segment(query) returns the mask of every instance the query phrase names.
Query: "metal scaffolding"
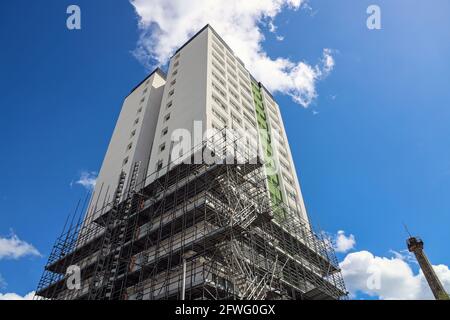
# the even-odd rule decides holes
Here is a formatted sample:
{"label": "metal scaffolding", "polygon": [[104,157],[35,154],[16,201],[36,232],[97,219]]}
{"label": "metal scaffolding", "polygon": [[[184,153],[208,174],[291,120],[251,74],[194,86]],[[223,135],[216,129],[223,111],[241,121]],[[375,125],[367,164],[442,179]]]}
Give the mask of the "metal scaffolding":
{"label": "metal scaffolding", "polygon": [[[221,133],[221,139],[207,140],[192,150],[191,158],[198,152],[211,152],[218,159],[229,159],[229,150],[233,150],[234,162],[206,164],[171,163],[165,168],[149,176],[143,181],[137,181],[140,163],[135,164],[130,174],[130,182],[125,187],[126,173],[122,173],[112,200],[105,200],[101,209],[89,219],[75,218],[56,241],[37,289],[39,299],[110,299],[119,300],[200,299],[345,299],[347,294],[331,242],[320,233],[316,233],[308,222],[301,220],[298,214],[281,203],[273,203],[268,193],[265,166],[257,155],[236,155],[236,141]],[[77,266],[81,271],[80,289],[69,289],[66,283],[69,277],[66,273],[69,266]]]}

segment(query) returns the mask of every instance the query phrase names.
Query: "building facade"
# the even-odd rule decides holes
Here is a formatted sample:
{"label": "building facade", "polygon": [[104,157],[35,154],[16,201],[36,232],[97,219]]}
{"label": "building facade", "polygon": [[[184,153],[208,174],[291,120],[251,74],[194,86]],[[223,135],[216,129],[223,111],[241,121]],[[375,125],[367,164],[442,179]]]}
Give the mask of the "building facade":
{"label": "building facade", "polygon": [[[167,75],[157,69],[131,92],[125,100],[85,216],[76,223],[70,224],[57,241],[38,287],[38,296],[54,299],[341,299],[347,296],[332,245],[310,226],[279,108],[270,93],[248,71],[240,60],[214,30],[208,24],[178,50],[170,60]],[[81,284],[75,289],[67,287],[67,268],[81,271]]]}

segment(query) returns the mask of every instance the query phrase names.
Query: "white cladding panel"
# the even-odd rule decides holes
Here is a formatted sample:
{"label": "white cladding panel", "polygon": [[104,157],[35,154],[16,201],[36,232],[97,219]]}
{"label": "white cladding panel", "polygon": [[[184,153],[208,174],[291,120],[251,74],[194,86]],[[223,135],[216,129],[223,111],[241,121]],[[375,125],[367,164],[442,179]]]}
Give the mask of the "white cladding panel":
{"label": "white cladding panel", "polygon": [[156,121],[158,117],[165,83],[165,79],[157,72],[155,72],[132,92],[125,100],[110,141],[96,184],[88,211],[88,218],[95,218],[104,204],[110,202],[113,197],[118,184],[119,178],[122,171],[127,174],[125,187],[127,187],[133,166],[137,162],[141,162],[139,173],[138,182],[142,182],[147,173],[147,168],[155,133]]}
{"label": "white cladding panel", "polygon": [[[179,53],[172,57],[169,66],[167,81],[162,100],[161,111],[158,118],[155,137],[153,143],[155,147],[153,148],[148,169],[149,173],[155,172],[160,162],[163,168],[159,172],[160,175],[164,174],[170,158],[172,142],[172,134],[174,130],[181,129],[187,129],[194,139],[194,122],[199,120],[202,124],[206,123],[207,59],[208,29],[205,30],[194,38],[181,49]],[[198,145],[201,141],[192,141],[191,145]],[[154,176],[150,176],[146,183],[150,183],[154,178]],[[203,132],[204,128],[199,131]]]}

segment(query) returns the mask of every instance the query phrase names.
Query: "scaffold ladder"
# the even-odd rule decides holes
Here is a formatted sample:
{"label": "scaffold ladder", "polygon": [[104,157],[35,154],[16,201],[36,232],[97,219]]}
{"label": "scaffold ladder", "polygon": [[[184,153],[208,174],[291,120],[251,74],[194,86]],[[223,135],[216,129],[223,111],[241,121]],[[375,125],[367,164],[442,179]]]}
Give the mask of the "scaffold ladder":
{"label": "scaffold ladder", "polygon": [[110,259],[110,255],[112,254],[112,246],[114,239],[117,221],[120,214],[119,206],[122,196],[126,179],[126,173],[122,171],[120,175],[118,185],[114,195],[112,207],[106,219],[105,228],[102,241],[101,248],[100,248],[94,272],[89,288],[88,300],[95,300],[103,298],[101,293],[105,284],[109,283],[109,277],[112,270],[108,268],[108,263]]}
{"label": "scaffold ladder", "polygon": [[125,267],[121,268],[121,262],[122,253],[126,240],[126,233],[133,203],[136,192],[136,186],[141,162],[136,162],[133,167],[132,173],[130,177],[129,186],[122,216],[118,217],[118,231],[117,240],[113,243],[112,252],[113,254],[111,263],[108,267],[111,271],[111,277],[107,281],[105,289],[105,298],[110,299],[114,299],[113,293],[114,291],[115,281],[117,277],[127,270],[128,262],[122,264]]}

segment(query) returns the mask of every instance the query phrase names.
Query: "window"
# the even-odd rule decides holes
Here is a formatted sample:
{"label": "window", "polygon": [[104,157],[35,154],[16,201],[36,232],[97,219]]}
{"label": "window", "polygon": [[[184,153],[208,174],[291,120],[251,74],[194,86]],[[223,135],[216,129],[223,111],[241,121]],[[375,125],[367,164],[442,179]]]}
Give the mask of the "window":
{"label": "window", "polygon": [[229,68],[227,70],[229,75],[234,79],[237,79],[237,75]]}
{"label": "window", "polygon": [[179,61],[178,61],[174,64],[174,68],[178,67],[179,65]]}
{"label": "window", "polygon": [[281,166],[286,170],[289,172],[289,167],[288,166],[284,161],[280,161]]}
{"label": "window", "polygon": [[127,151],[131,150],[133,145],[131,142],[127,147]]}
{"label": "window", "polygon": [[268,108],[271,119],[276,123],[279,124],[279,122],[280,122],[277,114],[272,111],[271,107]]}
{"label": "window", "polygon": [[272,107],[275,107],[275,103],[272,99],[267,96],[266,95],[266,99]]}
{"label": "window", "polygon": [[220,65],[220,66],[225,67],[225,61],[221,58],[213,51],[212,55],[213,57],[213,61],[214,61]]}
{"label": "window", "polygon": [[144,95],[148,92],[148,88],[145,88],[144,92],[143,90],[143,95]]}
{"label": "window", "polygon": [[140,103],[144,103],[145,99],[145,97],[143,97],[140,102]]}
{"label": "window", "polygon": [[232,121],[239,124],[240,125],[241,125],[241,121],[235,114],[231,113],[231,117]]}
{"label": "window", "polygon": [[225,117],[223,116],[213,107],[212,110],[213,115],[225,125],[227,124],[227,121]]}
{"label": "window", "polygon": [[133,138],[136,134],[136,130],[133,130],[131,133],[130,138]]}
{"label": "window", "polygon": [[247,83],[248,86],[250,86],[248,79],[248,77],[241,71],[240,70],[239,75],[240,79],[243,80],[244,83]]}
{"label": "window", "polygon": [[216,55],[218,55],[222,58],[225,58],[225,55],[221,49],[219,48],[213,43],[212,48],[213,48],[212,53]]}
{"label": "window", "polygon": [[172,74],[172,76],[174,76],[178,74],[178,70],[174,70]]}
{"label": "window", "polygon": [[217,63],[214,62],[216,61],[212,61],[212,64],[215,69],[222,75],[225,75],[225,73],[224,69],[220,67]]}
{"label": "window", "polygon": [[235,60],[233,56],[228,52],[227,51],[227,56],[231,63],[234,64],[235,64]]}
{"label": "window", "polygon": [[159,148],[159,152],[163,152],[164,151],[166,147],[165,143],[161,144]]}
{"label": "window", "polygon": [[241,96],[250,104],[252,104],[252,101],[250,97],[243,92],[245,91],[241,91]]}
{"label": "window", "polygon": [[136,126],[139,122],[139,118],[137,118],[134,123]]}
{"label": "window", "polygon": [[168,104],[167,102],[166,109],[167,109],[171,108],[173,104],[173,103],[171,100]]}
{"label": "window", "polygon": [[238,89],[238,86],[236,82],[231,79],[233,78],[228,77],[228,80],[231,85],[236,89]]}
{"label": "window", "polygon": [[212,86],[222,97],[226,98],[226,94],[225,93],[218,85],[213,82],[212,85]]}
{"label": "window", "polygon": [[254,127],[256,127],[256,124],[254,120],[245,112],[244,113],[243,112],[244,116],[249,123]]}
{"label": "window", "polygon": [[247,86],[247,85],[242,82],[242,81],[241,79],[240,84],[241,88],[249,95],[251,95],[251,92]]}
{"label": "window", "polygon": [[224,127],[222,126],[217,125],[219,124],[213,123],[212,123],[212,128],[219,131]]}
{"label": "window", "polygon": [[163,161],[161,160],[160,159],[157,163],[156,167],[156,171],[158,171],[158,172],[162,169],[163,165]]}
{"label": "window", "polygon": [[289,185],[294,185],[293,180],[292,179],[288,177],[283,173],[283,176]]}
{"label": "window", "polygon": [[252,107],[251,107],[246,103],[243,101],[242,100],[242,104],[246,110],[252,114],[253,114],[253,110]]}
{"label": "window", "polygon": [[239,63],[237,65],[241,72],[244,78],[247,78],[247,72],[243,66]]}
{"label": "window", "polygon": [[218,55],[223,58],[225,58],[225,56],[219,48],[213,44],[212,48],[213,48],[211,52],[212,52],[212,54],[217,56]]}
{"label": "window", "polygon": [[234,65],[231,61],[227,59],[228,67],[230,68],[235,72],[237,71],[235,66]]}
{"label": "window", "polygon": [[227,110],[226,104],[219,99],[214,93],[212,96],[212,98],[223,110]]}
{"label": "window", "polygon": [[167,135],[168,131],[168,128],[167,127],[163,129],[162,132],[161,136],[163,136]]}
{"label": "window", "polygon": [[168,122],[166,121],[170,120],[170,115],[171,117],[170,113],[168,114],[164,117],[164,122]]}
{"label": "window", "polygon": [[174,91],[176,90],[172,89],[169,93],[169,97],[170,97],[174,95]]}
{"label": "window", "polygon": [[220,56],[224,56],[223,52],[223,48],[219,48],[218,45],[217,46],[214,42],[212,45],[212,47]]}
{"label": "window", "polygon": [[221,50],[225,49],[224,48],[223,46],[218,39],[214,36],[212,38],[216,46],[218,46],[220,49]]}
{"label": "window", "polygon": [[240,111],[240,108],[237,102],[236,102],[230,98],[230,102],[233,107],[236,111]]}
{"label": "window", "polygon": [[142,112],[143,108],[144,107],[140,107],[137,111],[138,114]]}
{"label": "window", "polygon": [[123,161],[123,166],[124,166],[128,163],[129,159],[127,156]]}
{"label": "window", "polygon": [[233,90],[230,88],[229,91],[231,95],[232,95],[235,100],[239,101],[240,99],[239,100],[239,95]]}
{"label": "window", "polygon": [[171,86],[175,85],[176,83],[176,79],[175,79],[171,82]]}
{"label": "window", "polygon": [[281,138],[280,131],[281,131],[279,126],[278,122],[271,117],[270,116],[272,128],[276,131],[277,131],[278,134]]}
{"label": "window", "polygon": [[220,82],[222,86],[226,87],[226,83],[224,79],[219,76],[213,71],[212,74],[215,79]]}

